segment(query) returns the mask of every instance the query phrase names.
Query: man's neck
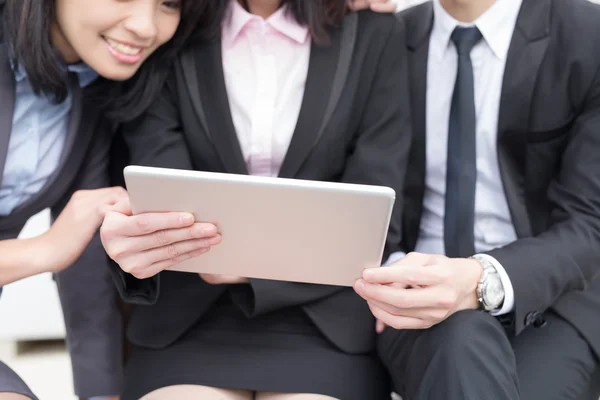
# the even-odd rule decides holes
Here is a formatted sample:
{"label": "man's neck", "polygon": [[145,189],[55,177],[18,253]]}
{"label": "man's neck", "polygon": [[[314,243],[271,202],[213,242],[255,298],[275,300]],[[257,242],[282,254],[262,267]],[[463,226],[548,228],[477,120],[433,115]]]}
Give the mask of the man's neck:
{"label": "man's neck", "polygon": [[474,21],[489,9],[497,0],[440,0],[442,5],[447,12],[458,21],[466,23],[470,23]]}

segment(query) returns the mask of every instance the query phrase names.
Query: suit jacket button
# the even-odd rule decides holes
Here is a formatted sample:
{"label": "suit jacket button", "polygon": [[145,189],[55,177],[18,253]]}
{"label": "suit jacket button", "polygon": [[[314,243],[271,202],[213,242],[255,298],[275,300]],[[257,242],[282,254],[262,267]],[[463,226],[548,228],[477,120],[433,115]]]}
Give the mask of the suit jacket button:
{"label": "suit jacket button", "polygon": [[547,325],[547,321],[542,317],[539,317],[541,318],[535,320],[533,324],[534,327],[537,328],[542,328],[546,326]]}
{"label": "suit jacket button", "polygon": [[537,313],[536,311],[535,316],[535,318],[533,322],[533,326],[536,328],[541,328],[547,325],[547,322],[544,317],[542,313]]}
{"label": "suit jacket button", "polygon": [[529,326],[530,325],[535,321],[536,317],[536,313],[534,312],[530,312],[526,314],[524,321],[525,326]]}

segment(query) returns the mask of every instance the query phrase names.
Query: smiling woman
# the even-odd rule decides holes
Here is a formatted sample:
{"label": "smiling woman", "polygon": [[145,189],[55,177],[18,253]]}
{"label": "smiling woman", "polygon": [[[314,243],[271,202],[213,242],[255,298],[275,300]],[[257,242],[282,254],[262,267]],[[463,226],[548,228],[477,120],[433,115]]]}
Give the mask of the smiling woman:
{"label": "smiling woman", "polygon": [[[116,295],[105,256],[96,233],[107,208],[124,196],[124,189],[117,187],[109,188],[108,163],[115,122],[132,118],[141,113],[159,92],[174,56],[193,33],[198,32],[199,20],[208,2],[191,0],[0,0],[0,287],[17,280],[44,272],[55,272],[64,314],[77,394],[82,397],[118,395],[121,370],[121,319],[116,304]],[[29,217],[46,208],[50,208],[54,222],[47,233],[32,239],[14,240]],[[6,366],[0,364],[0,400],[7,392],[18,393],[35,398]]]}
{"label": "smiling woman", "polygon": [[101,77],[108,80],[121,81],[121,85],[110,85],[120,89],[112,92],[107,102],[112,106],[108,111],[119,111],[110,115],[119,119],[130,119],[142,112],[160,88],[167,71],[168,61],[194,32],[199,32],[198,22],[207,5],[207,1],[159,0],[0,0],[0,8],[3,4],[4,41],[10,48],[13,65],[20,65],[27,73],[29,82],[36,93],[53,97],[59,102],[65,99],[68,91],[63,66],[57,59],[57,55],[63,64],[84,63]]}
{"label": "smiling woman", "polygon": [[51,26],[52,39],[55,45],[67,62],[76,62],[82,60],[97,72],[107,78],[118,80],[129,79],[153,52],[173,36],[179,24],[181,1],[112,1],[110,7],[104,6],[102,1],[94,0],[56,0],[56,23]]}

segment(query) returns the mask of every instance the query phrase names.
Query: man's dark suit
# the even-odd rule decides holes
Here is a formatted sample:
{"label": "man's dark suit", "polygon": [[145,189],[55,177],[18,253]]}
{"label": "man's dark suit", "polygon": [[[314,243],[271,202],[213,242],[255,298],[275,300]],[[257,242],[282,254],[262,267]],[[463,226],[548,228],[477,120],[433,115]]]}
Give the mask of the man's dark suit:
{"label": "man's dark suit", "polygon": [[[305,92],[295,131],[279,175],[287,178],[379,184],[397,188],[396,209],[402,208],[401,190],[410,142],[409,105],[406,88],[404,36],[402,25],[387,16],[362,12],[348,16],[343,30],[335,30],[329,46],[312,46]],[[372,351],[375,341],[374,322],[366,304],[349,288],[251,279],[250,285],[209,285],[196,275],[165,271],[152,279],[139,281],[117,269],[117,284],[126,301],[141,304],[134,307],[128,330],[128,338],[138,346],[161,349],[172,345],[202,317],[220,295],[229,290],[236,304],[252,317],[284,309],[301,309],[318,327],[325,337],[344,352],[355,354]],[[220,40],[196,46],[182,55],[160,101],[151,109],[141,123],[126,134],[133,164],[244,174],[247,170],[230,114],[222,66]],[[385,254],[399,250],[400,222],[397,217],[390,226]],[[356,24],[353,33],[348,34],[352,21]],[[390,59],[388,52],[396,54]]]}
{"label": "man's dark suit", "polygon": [[[509,275],[515,291],[515,312],[500,319],[508,332],[517,353],[521,335],[534,335],[536,330],[548,330],[565,323],[575,328],[572,335],[582,342],[582,351],[588,359],[587,368],[594,370],[593,353],[600,355],[600,278],[600,243],[600,28],[600,7],[583,0],[523,0],[507,58],[500,103],[497,148],[501,177],[518,241],[487,252],[501,263]],[[414,251],[419,233],[425,187],[426,155],[425,135],[427,70],[429,39],[434,17],[432,3],[426,3],[399,14],[407,26],[414,136],[405,191],[406,204],[403,227],[405,251]],[[423,335],[446,337],[448,346],[480,352],[476,374],[464,375],[474,385],[486,385],[485,369],[497,368],[489,374],[509,383],[516,378],[510,372],[516,361],[505,354],[511,350],[507,339],[494,353],[493,337],[502,340],[492,318],[486,314],[465,312],[456,315]],[[556,396],[561,377],[554,375],[565,371],[544,362],[543,353],[569,347],[555,342],[540,343],[537,358],[541,369],[547,368],[548,382],[533,382]],[[401,336],[414,347],[417,333],[400,333],[396,339],[389,329],[381,339],[383,356],[392,370],[399,367],[397,355],[389,353],[391,349],[402,353],[398,340]],[[523,398],[527,400],[539,398],[529,392],[528,372],[518,354],[516,360]],[[407,398],[417,398],[418,384],[402,381]],[[491,388],[503,389],[492,384],[487,388],[488,398],[510,398],[510,391],[494,396]],[[473,366],[456,361],[458,370],[467,371]],[[454,327],[465,334],[456,336],[449,333]],[[487,331],[490,341],[481,340]],[[575,364],[570,370],[584,367]],[[541,387],[536,393],[546,393]]]}
{"label": "man's dark suit", "polygon": [[[75,392],[82,397],[117,394],[120,387],[122,360],[122,326],[120,314],[117,307],[117,297],[107,265],[106,255],[97,234],[78,261],[68,269],[57,274],[55,278],[58,286],[67,333],[67,342],[72,362]],[[56,171],[42,190],[7,216],[0,217],[0,240],[15,239],[29,218],[45,208],[50,208],[52,217],[57,218],[75,190],[100,188],[108,185],[107,166],[112,127],[99,123],[99,116],[92,101],[86,95],[98,87],[94,84],[82,92],[75,83],[73,89],[73,103],[67,136],[65,155]],[[2,41],[0,24],[0,182],[8,149],[15,98],[14,78],[8,56],[7,46]],[[0,386],[0,392],[8,389]],[[8,385],[8,380],[1,383]]]}

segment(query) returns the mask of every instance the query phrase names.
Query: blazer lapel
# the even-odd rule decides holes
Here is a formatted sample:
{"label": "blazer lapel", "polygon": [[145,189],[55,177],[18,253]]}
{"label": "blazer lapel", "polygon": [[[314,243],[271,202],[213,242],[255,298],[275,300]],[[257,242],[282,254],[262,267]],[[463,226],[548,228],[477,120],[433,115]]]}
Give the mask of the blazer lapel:
{"label": "blazer lapel", "polygon": [[498,154],[500,170],[506,195],[517,235],[521,237],[530,236],[532,231],[529,221],[526,204],[525,182],[526,170],[526,154],[527,146],[525,133],[529,127],[529,114],[538,71],[548,47],[550,31],[551,3],[549,0],[524,0],[522,6],[507,57],[500,105],[498,133]]}
{"label": "blazer lapel", "polygon": [[406,175],[405,188],[406,209],[404,213],[405,225],[405,237],[408,250],[414,249],[418,236],[424,196],[426,172],[426,110],[427,72],[430,34],[433,22],[433,8],[429,2],[416,9],[405,20],[407,25],[409,57],[410,89],[413,125],[413,138],[411,150],[409,157],[409,167],[410,173]]}
{"label": "blazer lapel", "polygon": [[337,105],[345,86],[347,77],[350,70],[350,66],[356,41],[358,26],[358,13],[349,13],[345,18],[343,23],[338,61],[326,110],[317,136],[312,146],[316,145],[324,131]]}
{"label": "blazer lapel", "polygon": [[62,156],[60,168],[56,169],[59,171],[67,160],[73,149],[75,141],[79,138],[80,132],[80,127],[83,107],[82,90],[79,86],[77,76],[74,74],[69,74],[69,84],[72,96],[67,135],[65,145],[65,149]]}
{"label": "blazer lapel", "polygon": [[239,174],[247,174],[247,169],[240,146],[232,119],[225,83],[222,62],[222,55],[220,39],[199,46],[195,58],[197,69],[198,86],[201,100],[195,106],[202,124],[202,115],[206,120],[207,134],[214,145],[227,172]]}
{"label": "blazer lapel", "polygon": [[0,186],[2,182],[4,169],[8,151],[9,141],[12,129],[12,125],[15,99],[15,85],[14,76],[10,64],[7,46],[0,44]]}
{"label": "blazer lapel", "polygon": [[198,73],[199,69],[197,68],[195,59],[196,55],[195,52],[189,51],[185,51],[181,53],[180,62],[176,62],[176,65],[180,67],[188,87],[192,89],[188,91],[192,104],[202,128],[207,134],[210,137],[206,115],[200,94],[200,90],[194,90],[199,87],[198,78]]}
{"label": "blazer lapel", "polygon": [[308,71],[303,99],[296,127],[289,147],[279,172],[279,177],[294,178],[320,136],[319,132],[329,103],[341,49],[341,34],[339,30],[332,34],[329,46],[312,44]]}

